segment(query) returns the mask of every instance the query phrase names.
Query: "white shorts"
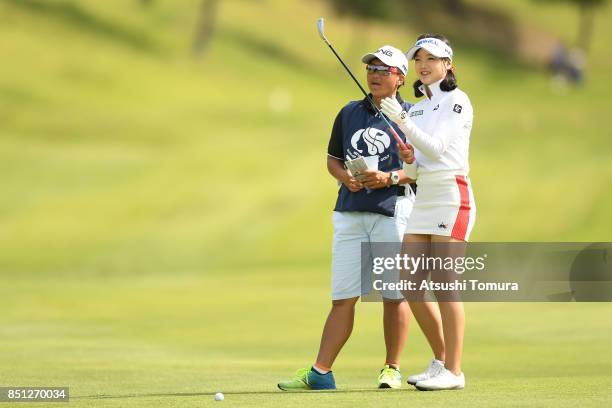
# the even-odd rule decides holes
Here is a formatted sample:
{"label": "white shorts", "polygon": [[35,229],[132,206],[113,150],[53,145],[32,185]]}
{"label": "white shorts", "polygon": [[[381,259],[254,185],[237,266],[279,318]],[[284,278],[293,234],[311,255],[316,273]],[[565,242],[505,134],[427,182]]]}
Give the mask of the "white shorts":
{"label": "white shorts", "polygon": [[[366,212],[340,212],[334,211],[333,216],[334,233],[332,247],[332,299],[337,300],[358,297],[367,293],[362,293],[361,270],[361,247],[363,242],[394,242],[398,244],[398,254],[401,247],[401,243],[405,230],[406,224],[412,208],[414,198],[409,187],[405,187],[410,191],[410,196],[399,196],[396,203],[394,218],[379,214]],[[381,293],[385,299],[399,299],[404,298],[399,291],[385,291]],[[370,264],[372,258],[370,253]]]}
{"label": "white shorts", "polygon": [[417,192],[413,210],[409,218],[406,229],[406,233],[448,236],[459,240],[468,241],[470,234],[475,222],[476,210],[472,188],[468,177],[463,175],[457,175],[446,172],[420,175],[417,179]]}

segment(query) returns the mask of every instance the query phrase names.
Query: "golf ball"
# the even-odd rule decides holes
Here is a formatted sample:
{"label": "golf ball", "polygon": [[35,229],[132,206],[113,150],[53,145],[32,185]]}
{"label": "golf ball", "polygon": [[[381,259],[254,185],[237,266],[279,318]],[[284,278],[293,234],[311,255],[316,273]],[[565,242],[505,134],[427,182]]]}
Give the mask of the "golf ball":
{"label": "golf ball", "polygon": [[224,394],[220,392],[217,392],[214,396],[214,397],[216,401],[220,401],[224,400]]}

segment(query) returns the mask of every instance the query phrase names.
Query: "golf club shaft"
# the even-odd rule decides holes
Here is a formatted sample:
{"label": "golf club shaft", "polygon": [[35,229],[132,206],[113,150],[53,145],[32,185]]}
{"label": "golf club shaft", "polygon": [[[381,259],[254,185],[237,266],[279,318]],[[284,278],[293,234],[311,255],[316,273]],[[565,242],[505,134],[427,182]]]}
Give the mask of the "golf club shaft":
{"label": "golf club shaft", "polygon": [[328,41],[323,32],[323,18],[318,19],[318,27],[319,33],[321,37],[336,57],[353,80],[370,103],[380,117],[381,117],[388,127],[401,150],[407,150],[407,146],[405,144],[401,139],[393,127],[384,115],[376,105],[369,95],[336,51],[330,42]]}

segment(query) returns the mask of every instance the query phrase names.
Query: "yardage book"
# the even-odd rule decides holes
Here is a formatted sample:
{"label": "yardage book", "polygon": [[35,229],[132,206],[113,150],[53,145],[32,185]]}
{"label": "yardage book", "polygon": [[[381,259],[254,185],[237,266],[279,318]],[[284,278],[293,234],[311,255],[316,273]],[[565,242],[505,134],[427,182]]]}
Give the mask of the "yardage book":
{"label": "yardage book", "polygon": [[353,177],[357,177],[358,176],[364,171],[368,169],[367,163],[366,162],[363,156],[360,156],[354,159],[345,161],[345,164],[347,168],[353,176]]}

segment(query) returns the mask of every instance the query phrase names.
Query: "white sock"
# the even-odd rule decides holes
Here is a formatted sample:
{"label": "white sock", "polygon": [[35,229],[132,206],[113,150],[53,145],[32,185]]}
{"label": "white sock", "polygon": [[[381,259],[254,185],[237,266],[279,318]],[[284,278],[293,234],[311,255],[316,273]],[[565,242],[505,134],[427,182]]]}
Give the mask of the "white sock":
{"label": "white sock", "polygon": [[318,368],[314,365],[312,367],[313,371],[314,370],[318,373],[322,375],[324,375],[328,373],[330,371],[326,370],[322,370]]}

